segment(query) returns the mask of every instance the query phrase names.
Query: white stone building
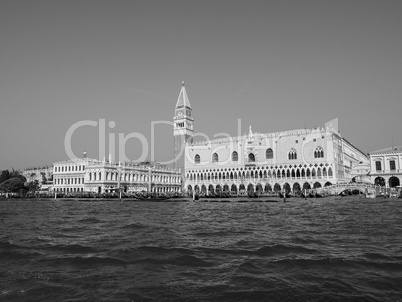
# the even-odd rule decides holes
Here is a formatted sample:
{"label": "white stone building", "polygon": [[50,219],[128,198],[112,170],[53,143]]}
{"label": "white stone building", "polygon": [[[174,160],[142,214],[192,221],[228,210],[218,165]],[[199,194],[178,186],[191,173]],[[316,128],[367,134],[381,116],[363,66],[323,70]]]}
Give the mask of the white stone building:
{"label": "white stone building", "polygon": [[53,189],[57,192],[69,193],[76,192],[82,192],[86,191],[85,180],[86,176],[86,168],[89,164],[97,161],[98,160],[88,158],[85,152],[83,158],[79,158],[53,163]]}
{"label": "white stone building", "polygon": [[[219,191],[279,191],[284,189],[288,191],[298,191],[305,189],[322,187],[341,182],[351,181],[353,177],[351,171],[354,165],[363,164],[370,164],[367,155],[341,136],[335,127],[329,122],[323,128],[303,129],[271,133],[253,133],[250,126],[248,135],[200,142],[192,142],[193,128],[193,119],[189,120],[191,112],[191,107],[186,93],[186,98],[182,98],[184,86],[183,84],[176,107],[174,136],[175,134],[175,143],[179,141],[177,137],[181,136],[181,142],[185,142],[185,153],[179,158],[185,162],[185,181],[184,188],[187,192],[195,190],[203,192],[207,194]],[[175,155],[179,156],[177,149],[175,145]],[[179,118],[182,122],[178,123]]]}
{"label": "white stone building", "polygon": [[56,192],[69,193],[83,192],[104,193],[109,193],[114,192],[120,188],[125,192],[147,191],[148,192],[181,192],[182,180],[180,170],[167,168],[154,163],[130,164],[132,163],[114,163],[105,160],[101,161],[88,158],[84,152],[84,157],[55,163],[53,171],[54,179],[54,189]]}
{"label": "white stone building", "polygon": [[392,187],[396,187],[401,185],[402,175],[402,145],[397,147],[392,147],[379,150],[375,151],[369,153],[371,170],[370,174],[372,182],[377,185]]}
{"label": "white stone building", "polygon": [[114,192],[119,188],[128,193],[145,191],[163,193],[181,192],[182,179],[180,170],[168,168],[161,166],[156,163],[143,163],[139,164],[125,163],[111,163],[104,161],[92,162],[86,167],[85,183],[86,191],[101,193],[109,193]]}
{"label": "white stone building", "polygon": [[44,166],[40,167],[31,167],[24,169],[22,173],[23,175],[26,179],[28,183],[36,180],[40,183],[38,184],[47,183],[51,183],[53,176],[53,167],[51,166]]}

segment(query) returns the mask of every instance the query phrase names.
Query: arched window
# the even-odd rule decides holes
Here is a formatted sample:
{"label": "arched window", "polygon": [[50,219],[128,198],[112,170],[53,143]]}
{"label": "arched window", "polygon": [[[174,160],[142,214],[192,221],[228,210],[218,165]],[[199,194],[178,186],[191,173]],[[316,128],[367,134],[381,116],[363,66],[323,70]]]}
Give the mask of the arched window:
{"label": "arched window", "polygon": [[291,149],[288,155],[289,160],[293,160],[297,159],[297,154],[295,150],[293,149]]}
{"label": "arched window", "polygon": [[235,150],[232,154],[232,161],[238,161],[238,154]]}
{"label": "arched window", "polygon": [[253,153],[250,153],[248,156],[249,162],[255,162],[255,157]]}
{"label": "arched window", "polygon": [[324,156],[324,151],[322,147],[317,147],[315,151],[314,152],[314,158],[323,158]]}
{"label": "arched window", "polygon": [[266,150],[266,159],[272,159],[273,157],[273,150],[270,148]]}
{"label": "arched window", "polygon": [[200,156],[197,154],[196,154],[194,159],[195,163],[195,164],[199,164],[200,162]]}
{"label": "arched window", "polygon": [[219,158],[217,153],[214,153],[212,156],[212,162],[215,163],[219,161]]}

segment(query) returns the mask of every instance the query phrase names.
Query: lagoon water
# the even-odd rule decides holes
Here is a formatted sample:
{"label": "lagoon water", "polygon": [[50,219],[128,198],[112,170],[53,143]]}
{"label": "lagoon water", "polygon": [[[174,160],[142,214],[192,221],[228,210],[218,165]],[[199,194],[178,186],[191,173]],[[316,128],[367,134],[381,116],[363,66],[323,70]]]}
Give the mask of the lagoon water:
{"label": "lagoon water", "polygon": [[366,199],[355,197],[331,198],[296,200],[290,202],[266,203],[252,202],[244,203],[162,202],[156,203],[120,201],[116,200],[92,202],[62,201],[0,201],[0,301],[251,301],[402,301],[402,199]]}

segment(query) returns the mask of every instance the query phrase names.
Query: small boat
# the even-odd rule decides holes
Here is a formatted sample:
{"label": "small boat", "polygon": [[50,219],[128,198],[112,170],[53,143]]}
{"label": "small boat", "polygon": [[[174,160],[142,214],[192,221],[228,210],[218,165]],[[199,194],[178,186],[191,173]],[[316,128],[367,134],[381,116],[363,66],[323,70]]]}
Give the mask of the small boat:
{"label": "small boat", "polygon": [[376,191],[372,190],[368,191],[367,192],[365,195],[366,198],[376,198]]}
{"label": "small boat", "polygon": [[168,200],[170,198],[168,197],[155,197],[150,196],[146,197],[136,197],[139,199],[145,201],[151,201],[155,202]]}
{"label": "small boat", "polygon": [[193,201],[198,201],[199,199],[199,194],[195,193],[193,195]]}

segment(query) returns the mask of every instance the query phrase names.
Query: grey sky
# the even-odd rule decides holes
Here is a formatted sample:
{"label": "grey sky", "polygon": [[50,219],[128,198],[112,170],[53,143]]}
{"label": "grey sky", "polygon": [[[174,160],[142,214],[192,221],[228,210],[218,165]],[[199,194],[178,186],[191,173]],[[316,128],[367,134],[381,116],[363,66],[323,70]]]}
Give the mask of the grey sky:
{"label": "grey sky", "polygon": [[[195,130],[210,135],[221,132],[237,135],[237,118],[242,119],[242,133],[247,132],[250,124],[255,132],[270,132],[320,126],[338,116],[341,134],[366,152],[390,146],[393,139],[394,145],[402,145],[401,129],[402,89],[402,1],[182,1],[3,1],[0,6],[0,168],[23,168],[27,166],[48,164],[68,158],[64,150],[64,134],[72,124],[81,120],[114,120],[117,127],[108,131],[127,133],[137,131],[150,138],[152,120],[172,120],[181,82],[185,81],[195,120]],[[84,150],[92,157],[98,157],[98,133],[96,128],[86,127],[76,132],[73,139],[73,151],[79,156]],[[173,128],[160,126],[156,130],[156,160],[170,159],[173,151]],[[126,154],[134,161],[140,153],[138,141],[128,141]]]}

